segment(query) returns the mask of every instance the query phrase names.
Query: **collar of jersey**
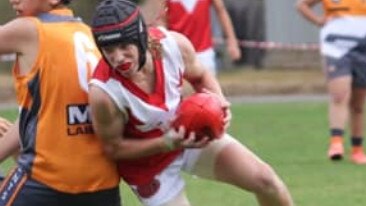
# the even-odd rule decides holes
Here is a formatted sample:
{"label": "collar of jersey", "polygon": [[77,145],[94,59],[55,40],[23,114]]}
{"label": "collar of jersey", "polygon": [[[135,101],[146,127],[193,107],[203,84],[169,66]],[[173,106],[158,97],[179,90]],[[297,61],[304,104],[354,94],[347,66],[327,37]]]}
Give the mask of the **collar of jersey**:
{"label": "collar of jersey", "polygon": [[49,13],[52,14],[66,16],[73,16],[73,14],[72,10],[65,8],[61,8],[63,9],[55,9],[50,11]]}

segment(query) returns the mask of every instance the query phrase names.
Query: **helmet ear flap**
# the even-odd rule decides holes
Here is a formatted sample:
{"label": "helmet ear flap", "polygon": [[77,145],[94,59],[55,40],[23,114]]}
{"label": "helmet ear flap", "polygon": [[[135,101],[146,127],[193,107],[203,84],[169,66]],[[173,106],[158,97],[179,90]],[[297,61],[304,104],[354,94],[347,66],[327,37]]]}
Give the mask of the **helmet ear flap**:
{"label": "helmet ear flap", "polygon": [[139,28],[140,26],[139,30],[140,30],[138,37],[139,39],[138,43],[138,47],[140,51],[139,52],[139,68],[141,68],[146,62],[146,53],[148,45],[148,34],[147,30],[146,25],[142,17],[143,16],[139,16]]}
{"label": "helmet ear flap", "polygon": [[140,69],[146,62],[147,38],[147,30],[146,25],[138,8],[136,4],[130,1],[126,0],[102,0],[97,7],[92,20],[92,30],[95,41],[99,49],[102,47],[118,43],[135,43],[139,49],[139,65]]}

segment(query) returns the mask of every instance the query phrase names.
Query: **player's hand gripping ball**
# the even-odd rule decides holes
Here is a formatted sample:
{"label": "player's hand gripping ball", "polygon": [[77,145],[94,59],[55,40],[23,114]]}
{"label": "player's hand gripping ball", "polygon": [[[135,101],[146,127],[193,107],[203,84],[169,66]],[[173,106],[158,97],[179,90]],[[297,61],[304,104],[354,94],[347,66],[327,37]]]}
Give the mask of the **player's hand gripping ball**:
{"label": "player's hand gripping ball", "polygon": [[191,131],[196,132],[196,140],[199,140],[205,136],[208,136],[211,140],[219,138],[223,135],[224,131],[224,121],[225,113],[220,101],[217,96],[207,93],[196,93],[188,97],[183,100],[178,107],[176,113],[176,118],[173,122],[172,126],[177,130],[182,124],[186,129],[186,139]]}

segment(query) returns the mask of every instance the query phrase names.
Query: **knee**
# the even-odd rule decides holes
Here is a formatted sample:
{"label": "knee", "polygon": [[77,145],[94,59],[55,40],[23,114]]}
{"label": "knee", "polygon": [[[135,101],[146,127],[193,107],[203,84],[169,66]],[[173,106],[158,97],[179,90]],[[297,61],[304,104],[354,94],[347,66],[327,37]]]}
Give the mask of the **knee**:
{"label": "knee", "polygon": [[364,109],[363,106],[353,106],[351,111],[352,111],[353,114],[357,114],[358,115],[363,114]]}
{"label": "knee", "polygon": [[256,174],[255,179],[255,183],[253,189],[252,187],[252,192],[256,193],[257,194],[271,194],[278,193],[282,190],[283,184],[282,182],[271,167],[269,165],[265,164],[262,167],[261,171]]}
{"label": "knee", "polygon": [[332,103],[336,104],[340,104],[347,103],[349,98],[349,92],[343,91],[345,92],[335,92],[330,94],[330,99]]}

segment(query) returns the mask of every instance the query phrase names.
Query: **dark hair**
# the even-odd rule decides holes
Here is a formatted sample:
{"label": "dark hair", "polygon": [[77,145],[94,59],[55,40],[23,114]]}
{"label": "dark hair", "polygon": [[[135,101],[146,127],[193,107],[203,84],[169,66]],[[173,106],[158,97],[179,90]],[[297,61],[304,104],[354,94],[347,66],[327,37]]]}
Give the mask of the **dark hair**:
{"label": "dark hair", "polygon": [[102,47],[118,43],[130,43],[134,44],[138,47],[139,51],[139,69],[145,64],[146,60],[147,40],[148,36],[145,23],[139,10],[138,6],[134,3],[130,1],[126,0],[104,0],[99,3],[93,16],[91,25],[94,38],[97,45],[100,51]]}

